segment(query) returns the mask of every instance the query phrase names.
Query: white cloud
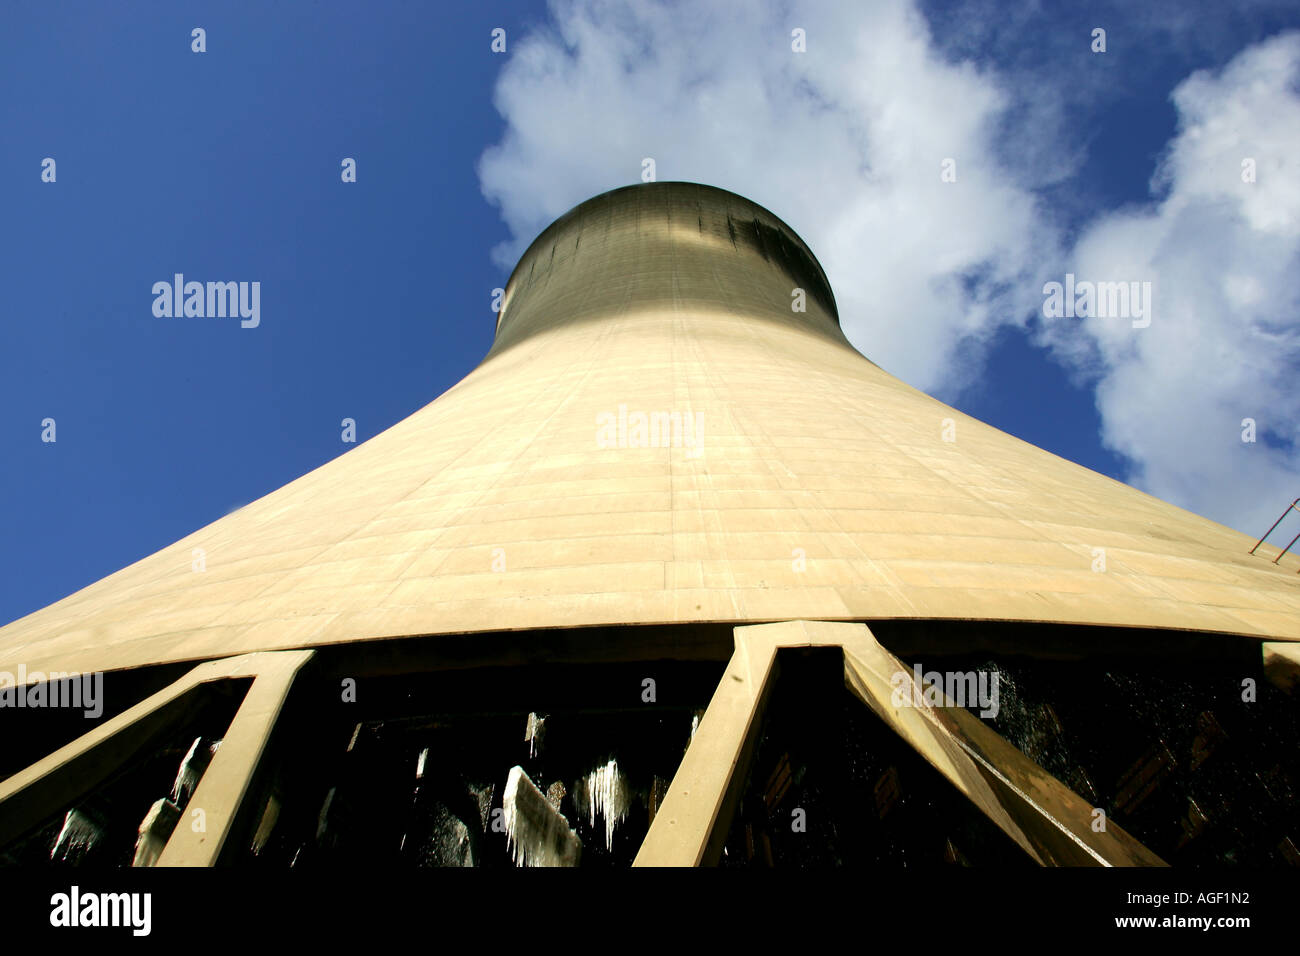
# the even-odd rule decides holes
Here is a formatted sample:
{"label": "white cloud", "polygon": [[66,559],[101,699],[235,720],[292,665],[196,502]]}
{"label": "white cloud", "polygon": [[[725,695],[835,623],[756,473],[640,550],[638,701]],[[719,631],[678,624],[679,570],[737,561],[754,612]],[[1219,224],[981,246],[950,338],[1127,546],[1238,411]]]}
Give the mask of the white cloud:
{"label": "white cloud", "polygon": [[[907,2],[796,5],[789,13],[772,3],[613,3],[579,0],[552,5],[557,31],[521,39],[497,86],[497,106],[508,123],[505,138],[482,156],[480,175],[484,195],[499,206],[514,239],[495,252],[499,263],[511,266],[528,242],[552,220],[591,195],[639,180],[643,156],[655,158],[658,178],[697,181],[727,188],[759,203],[787,221],[810,245],[828,273],[848,338],[871,359],[920,388],[956,390],[954,353],[1036,308],[1031,262],[1051,238],[1039,224],[1032,195],[998,164],[993,134],[1007,100],[993,76],[943,61],[932,50],[926,23]],[[791,29],[806,30],[807,53],[791,52]],[[941,162],[956,160],[957,183],[940,182]],[[964,374],[979,373],[965,348]]]}
{"label": "white cloud", "polygon": [[[1137,463],[1131,481],[1155,495],[1244,530],[1262,533],[1299,491],[1300,396],[1295,373],[1300,361],[1300,72],[1300,34],[1288,34],[1246,49],[1217,74],[1197,72],[1172,93],[1180,124],[1153,182],[1162,197],[1150,209],[1102,215],[1080,238],[1071,262],[1080,279],[1153,281],[1154,315],[1149,328],[1135,329],[1124,320],[1060,320],[1049,332],[1063,353],[1099,357],[1103,371],[1096,391],[1105,442]],[[1242,419],[1253,418],[1261,435],[1255,444],[1242,443]],[[1242,181],[1242,159],[1255,159],[1257,182]]]}
{"label": "white cloud", "polygon": [[[1279,37],[1242,53],[1218,75],[1192,75],[1173,94],[1181,125],[1155,180],[1160,198],[1148,208],[1104,214],[1086,229],[1071,256],[1064,256],[1049,211],[1038,208],[1034,188],[1074,174],[1079,149],[1052,133],[1071,128],[1057,76],[1036,95],[1010,85],[1027,79],[1023,67],[1011,78],[939,55],[924,19],[904,0],[842,5],[740,2],[561,0],[552,4],[552,26],[515,41],[495,92],[506,133],[480,160],[483,194],[498,206],[513,238],[493,253],[508,268],[541,229],[580,201],[608,189],[639,181],[643,156],[656,159],[658,178],[712,183],[749,197],[783,218],[809,243],[828,273],[848,338],[875,362],[920,388],[951,398],[979,369],[978,347],[1000,323],[1020,323],[1041,309],[1043,277],[1060,277],[1063,263],[1082,278],[1153,281],[1156,315],[1146,330],[1118,320],[1053,323],[1044,334],[1060,356],[1096,380],[1103,441],[1135,462],[1132,482],[1161,497],[1245,530],[1263,529],[1295,495],[1296,451],[1239,441],[1243,417],[1284,442],[1295,442],[1300,393],[1291,385],[1297,362],[1297,224],[1300,220],[1300,106],[1295,83],[1300,37]],[[1258,163],[1258,183],[1242,184],[1239,162],[1248,155]],[[807,30],[807,53],[790,51],[790,30]],[[958,183],[940,182],[940,163],[956,159]],[[1015,121],[1028,103],[1043,123]],[[1036,129],[1056,146],[1060,156],[1033,139]]]}

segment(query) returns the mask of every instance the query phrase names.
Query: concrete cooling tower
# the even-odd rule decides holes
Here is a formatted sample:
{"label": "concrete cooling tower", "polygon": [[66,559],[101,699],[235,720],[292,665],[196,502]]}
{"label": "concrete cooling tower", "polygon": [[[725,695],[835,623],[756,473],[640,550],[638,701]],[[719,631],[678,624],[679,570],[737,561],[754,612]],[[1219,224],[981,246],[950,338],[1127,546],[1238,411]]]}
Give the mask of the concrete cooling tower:
{"label": "concrete cooling tower", "polygon": [[152,555],[0,630],[4,739],[0,789],[0,859],[11,865],[435,866],[479,865],[959,866],[1300,864],[1298,714],[1289,695],[1300,670],[1300,586],[1296,563],[1234,531],[1016,439],[904,384],[858,353],[844,337],[829,281],[808,246],[774,214],[735,194],[694,183],[646,183],[588,199],[541,232],[505,287],[492,348],[475,370],[431,403],[355,449]]}

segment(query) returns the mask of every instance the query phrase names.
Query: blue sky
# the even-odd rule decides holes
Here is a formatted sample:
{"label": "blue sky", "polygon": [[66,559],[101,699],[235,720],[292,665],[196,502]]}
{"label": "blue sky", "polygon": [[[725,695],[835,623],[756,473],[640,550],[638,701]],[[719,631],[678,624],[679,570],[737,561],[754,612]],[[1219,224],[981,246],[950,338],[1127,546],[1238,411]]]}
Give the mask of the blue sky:
{"label": "blue sky", "polygon": [[[747,195],[793,225],[827,266],[850,340],[880,365],[969,413],[1046,449],[1247,531],[1261,531],[1295,494],[1297,323],[1297,173],[1300,9],[1280,2],[1200,9],[1191,4],[876,4],[446,3],[8,3],[0,13],[0,237],[6,307],[0,337],[0,624],[29,613],[133,562],[346,451],[339,422],[352,417],[363,441],[415,411],[467,374],[492,341],[491,295],[523,247],[551,220],[585,197],[640,179],[643,157],[656,157],[658,178],[708,182]],[[1050,322],[1041,315],[1042,283],[1090,268],[1098,278],[1156,280],[1164,303],[1150,333]],[[152,286],[180,272],[197,281],[260,281],[262,321],[154,317]],[[1258,158],[1259,189],[1233,192],[1237,155]],[[1233,431],[1242,416],[1257,417],[1262,440],[1247,446]],[[1199,277],[1223,275],[1226,301],[1194,287]],[[939,162],[956,157],[958,183],[939,183]],[[1107,29],[1106,53],[1089,50],[1093,27]],[[356,158],[357,183],[340,182],[343,158]],[[807,52],[789,49],[794,27],[806,29]],[[192,28],[206,29],[206,53],[191,51]],[[506,30],[507,52],[491,52],[491,30]],[[57,442],[41,441],[43,419],[55,419]],[[41,181],[44,158],[56,160],[56,182]],[[1225,156],[1233,175],[1206,180]]]}

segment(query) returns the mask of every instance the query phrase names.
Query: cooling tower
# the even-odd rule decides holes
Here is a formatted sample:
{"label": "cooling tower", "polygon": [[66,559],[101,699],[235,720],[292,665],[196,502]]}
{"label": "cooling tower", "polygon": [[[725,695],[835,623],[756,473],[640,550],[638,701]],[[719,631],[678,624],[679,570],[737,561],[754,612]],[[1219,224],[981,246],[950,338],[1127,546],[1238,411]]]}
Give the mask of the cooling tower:
{"label": "cooling tower", "polygon": [[[560,862],[589,864],[1022,863],[1300,862],[1287,821],[1295,819],[1295,717],[1287,702],[1300,640],[1300,584],[1292,558],[1274,564],[1243,535],[1018,440],[908,387],[861,355],[844,338],[829,281],[808,246],[778,217],[742,197],[700,184],[656,183],[617,189],[583,203],[549,226],[522,256],[505,289],[492,348],[476,369],[426,407],[344,455],[166,548],[0,631],[0,669],[19,675],[9,694],[83,687],[50,674],[103,675],[105,711],[87,734],[85,718],[35,704],[13,712],[31,744],[7,754],[0,828],[9,863],[91,859],[124,865],[355,862],[418,865]],[[1216,829],[1248,768],[1273,804],[1248,831]]]}

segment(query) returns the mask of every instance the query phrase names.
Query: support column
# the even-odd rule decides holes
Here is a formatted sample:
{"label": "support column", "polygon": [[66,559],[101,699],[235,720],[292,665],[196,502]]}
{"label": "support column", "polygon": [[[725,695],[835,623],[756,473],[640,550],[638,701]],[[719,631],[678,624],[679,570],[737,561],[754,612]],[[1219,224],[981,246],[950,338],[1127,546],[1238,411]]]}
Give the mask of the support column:
{"label": "support column", "polygon": [[[1095,809],[994,732],[966,709],[945,698],[945,706],[914,705],[912,671],[876,641],[865,624],[793,621],[736,628],[734,654],[635,860],[635,866],[691,866],[716,864],[748,769],[780,648],[838,646],[843,650],[845,685],[1036,861],[1045,865],[1165,865],[1161,859],[1113,822],[1105,821],[1103,830],[1094,830]],[[902,689],[903,706],[896,705],[895,688]],[[906,675],[901,688],[896,674]]]}

